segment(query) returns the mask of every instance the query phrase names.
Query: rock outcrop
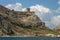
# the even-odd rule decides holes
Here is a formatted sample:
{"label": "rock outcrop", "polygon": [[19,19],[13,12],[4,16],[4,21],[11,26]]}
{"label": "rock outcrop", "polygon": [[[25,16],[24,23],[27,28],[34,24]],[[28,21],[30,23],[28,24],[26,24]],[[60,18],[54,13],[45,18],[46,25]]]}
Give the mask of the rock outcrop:
{"label": "rock outcrop", "polygon": [[25,35],[31,36],[29,35],[34,36],[35,35],[33,30],[27,30],[29,31],[25,30],[23,29],[25,28],[34,28],[35,27],[40,28],[44,28],[45,27],[45,23],[41,21],[41,18],[40,20],[36,14],[35,16],[35,12],[31,11],[30,12],[30,8],[27,8],[27,11],[17,11],[11,10],[0,5],[0,32],[1,30],[0,36],[7,36],[5,35],[10,36],[25,36],[23,35],[27,36]]}

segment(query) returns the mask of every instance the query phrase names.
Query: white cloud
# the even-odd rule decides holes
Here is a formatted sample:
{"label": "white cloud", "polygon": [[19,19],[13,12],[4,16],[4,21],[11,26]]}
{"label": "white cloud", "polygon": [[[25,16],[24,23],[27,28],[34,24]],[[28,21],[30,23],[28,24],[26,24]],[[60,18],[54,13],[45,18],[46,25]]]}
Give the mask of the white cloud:
{"label": "white cloud", "polygon": [[60,0],[58,2],[58,4],[60,4]]}
{"label": "white cloud", "polygon": [[38,16],[42,21],[43,18],[42,17],[46,14],[51,12],[50,9],[38,4],[30,7],[31,11],[35,11],[36,15],[38,15]]}
{"label": "white cloud", "polygon": [[38,5],[33,6],[29,7],[31,8],[31,10],[35,11],[36,10],[42,13],[46,13],[50,12],[50,9],[38,4]]}
{"label": "white cloud", "polygon": [[60,25],[60,15],[56,16],[51,19],[51,22],[55,25]]}
{"label": "white cloud", "polygon": [[21,3],[17,3],[15,4],[9,4],[4,7],[6,7],[12,10],[13,9],[16,11],[21,11],[22,9],[22,4]]}

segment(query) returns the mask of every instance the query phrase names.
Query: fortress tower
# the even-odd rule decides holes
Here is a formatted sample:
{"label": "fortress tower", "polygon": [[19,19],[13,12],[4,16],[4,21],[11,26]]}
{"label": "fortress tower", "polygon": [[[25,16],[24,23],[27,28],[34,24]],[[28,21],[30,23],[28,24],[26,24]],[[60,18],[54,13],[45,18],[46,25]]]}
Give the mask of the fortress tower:
{"label": "fortress tower", "polygon": [[30,8],[27,8],[27,12],[30,12]]}

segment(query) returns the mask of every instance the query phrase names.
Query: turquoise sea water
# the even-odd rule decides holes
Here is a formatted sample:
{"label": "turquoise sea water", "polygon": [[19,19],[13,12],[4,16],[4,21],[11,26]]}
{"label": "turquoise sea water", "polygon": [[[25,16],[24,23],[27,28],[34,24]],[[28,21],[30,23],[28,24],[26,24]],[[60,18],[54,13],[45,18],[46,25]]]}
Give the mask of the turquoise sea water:
{"label": "turquoise sea water", "polygon": [[54,38],[42,37],[0,37],[0,40],[60,40],[60,38]]}

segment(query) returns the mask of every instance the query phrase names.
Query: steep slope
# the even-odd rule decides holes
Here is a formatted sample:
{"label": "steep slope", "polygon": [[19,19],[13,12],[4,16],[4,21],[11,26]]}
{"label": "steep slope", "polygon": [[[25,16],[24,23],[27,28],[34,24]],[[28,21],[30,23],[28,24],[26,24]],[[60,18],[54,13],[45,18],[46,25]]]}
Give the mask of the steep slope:
{"label": "steep slope", "polygon": [[23,35],[28,36],[35,36],[36,35],[35,31],[38,32],[39,35],[40,31],[32,30],[35,28],[45,28],[45,23],[40,20],[36,14],[35,16],[35,14],[32,10],[31,12],[29,8],[27,8],[27,11],[17,11],[11,10],[0,5],[0,29],[2,37],[3,36],[7,36],[5,35],[10,36],[25,36]]}

